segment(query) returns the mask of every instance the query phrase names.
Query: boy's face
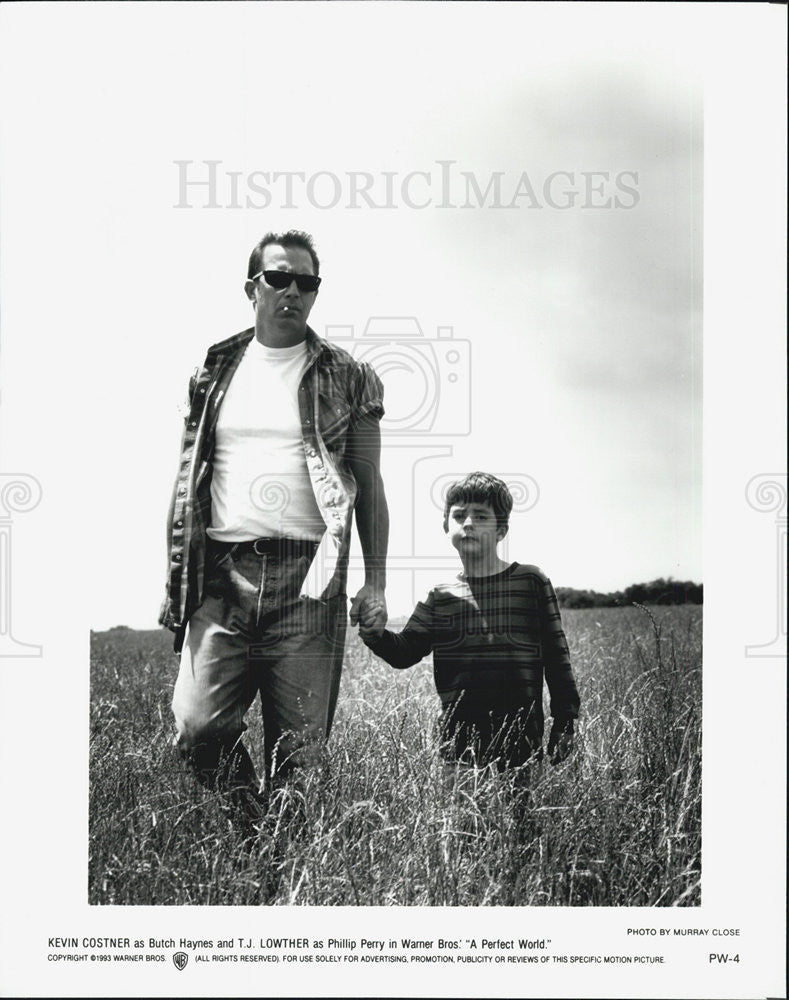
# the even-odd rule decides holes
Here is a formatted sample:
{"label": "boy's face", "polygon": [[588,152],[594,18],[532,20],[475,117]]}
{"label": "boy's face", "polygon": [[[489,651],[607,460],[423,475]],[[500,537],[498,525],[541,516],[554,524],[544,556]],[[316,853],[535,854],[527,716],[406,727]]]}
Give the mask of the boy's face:
{"label": "boy's face", "polygon": [[461,556],[482,557],[495,554],[497,544],[506,532],[498,527],[495,512],[489,503],[469,502],[455,504],[450,507],[448,518],[448,531],[452,544],[458,551]]}

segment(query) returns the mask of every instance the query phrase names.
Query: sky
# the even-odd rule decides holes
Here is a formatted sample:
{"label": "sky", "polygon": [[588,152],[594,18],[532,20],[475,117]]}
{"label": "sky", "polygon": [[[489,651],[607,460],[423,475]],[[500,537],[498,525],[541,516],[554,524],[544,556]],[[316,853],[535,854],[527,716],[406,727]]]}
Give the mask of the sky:
{"label": "sky", "polygon": [[[440,488],[452,477],[483,468],[510,481],[518,499],[502,555],[541,566],[556,585],[609,591],[661,576],[702,581],[701,532],[702,337],[702,97],[691,44],[659,18],[650,32],[623,10],[619,41],[595,31],[591,7],[563,20],[517,5],[439,5],[308,5],[308,17],[289,5],[226,5],[220,20],[209,4],[192,6],[188,20],[168,5],[69,6],[68,32],[93,31],[103,44],[83,47],[74,61],[64,40],[66,14],[53,6],[38,46],[46,76],[22,64],[7,68],[26,96],[9,108],[7,130],[26,152],[4,159],[2,399],[17,420],[0,431],[5,456],[40,479],[43,499],[92,540],[83,551],[96,569],[86,600],[93,628],[154,626],[165,576],[164,522],[178,455],[181,405],[189,376],[209,346],[254,322],[242,288],[249,250],[265,231],[296,227],[314,234],[324,280],[309,322],[318,334],[339,337],[374,361],[386,386],[382,466],[391,516],[389,604],[393,614],[406,614],[425,588],[456,568],[441,527]],[[358,544],[353,549],[350,590],[361,584]],[[100,565],[107,550],[116,553],[110,575]]]}

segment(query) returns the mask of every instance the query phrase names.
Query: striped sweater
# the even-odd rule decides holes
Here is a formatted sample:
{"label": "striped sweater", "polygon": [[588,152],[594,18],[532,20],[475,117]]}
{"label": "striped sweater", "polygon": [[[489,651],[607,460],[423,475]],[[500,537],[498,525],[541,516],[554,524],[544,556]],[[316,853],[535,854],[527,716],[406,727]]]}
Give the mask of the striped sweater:
{"label": "striped sweater", "polygon": [[541,745],[543,733],[542,687],[544,679],[549,689],[551,715],[561,726],[577,717],[580,703],[555,593],[551,582],[536,566],[514,563],[500,573],[485,577],[467,577],[433,588],[425,601],[419,603],[402,631],[397,634],[386,629],[380,639],[369,643],[371,650],[395,668],[409,667],[433,652],[435,685],[442,703],[442,718],[453,730],[458,723],[490,728],[490,719],[512,718],[517,712],[527,720],[528,741],[534,749]]}

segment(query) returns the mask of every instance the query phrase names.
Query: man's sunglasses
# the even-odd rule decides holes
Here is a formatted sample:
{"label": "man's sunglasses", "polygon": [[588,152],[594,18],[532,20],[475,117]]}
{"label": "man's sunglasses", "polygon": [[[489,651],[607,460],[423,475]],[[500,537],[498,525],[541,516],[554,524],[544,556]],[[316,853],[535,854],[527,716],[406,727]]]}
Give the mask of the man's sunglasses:
{"label": "man's sunglasses", "polygon": [[310,274],[298,274],[290,272],[274,270],[264,270],[254,275],[250,280],[254,281],[262,276],[267,284],[276,289],[281,290],[288,288],[295,279],[299,292],[316,292],[321,282],[321,277]]}

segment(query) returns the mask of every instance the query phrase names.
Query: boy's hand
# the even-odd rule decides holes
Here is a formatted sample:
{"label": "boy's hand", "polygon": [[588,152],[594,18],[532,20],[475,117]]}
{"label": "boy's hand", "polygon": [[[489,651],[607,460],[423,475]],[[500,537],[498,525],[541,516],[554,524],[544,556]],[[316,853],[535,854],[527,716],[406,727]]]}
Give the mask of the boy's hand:
{"label": "boy's hand", "polygon": [[359,634],[364,642],[378,640],[383,633],[387,622],[387,613],[386,606],[380,601],[373,599],[366,599],[361,602],[358,611]]}
{"label": "boy's hand", "polygon": [[555,720],[550,733],[548,745],[548,754],[551,764],[556,765],[568,758],[573,749],[573,719]]}
{"label": "boy's hand", "polygon": [[365,583],[352,600],[349,611],[350,622],[352,626],[359,624],[362,607],[370,602],[379,603],[386,609],[386,602],[383,588],[371,584]]}

